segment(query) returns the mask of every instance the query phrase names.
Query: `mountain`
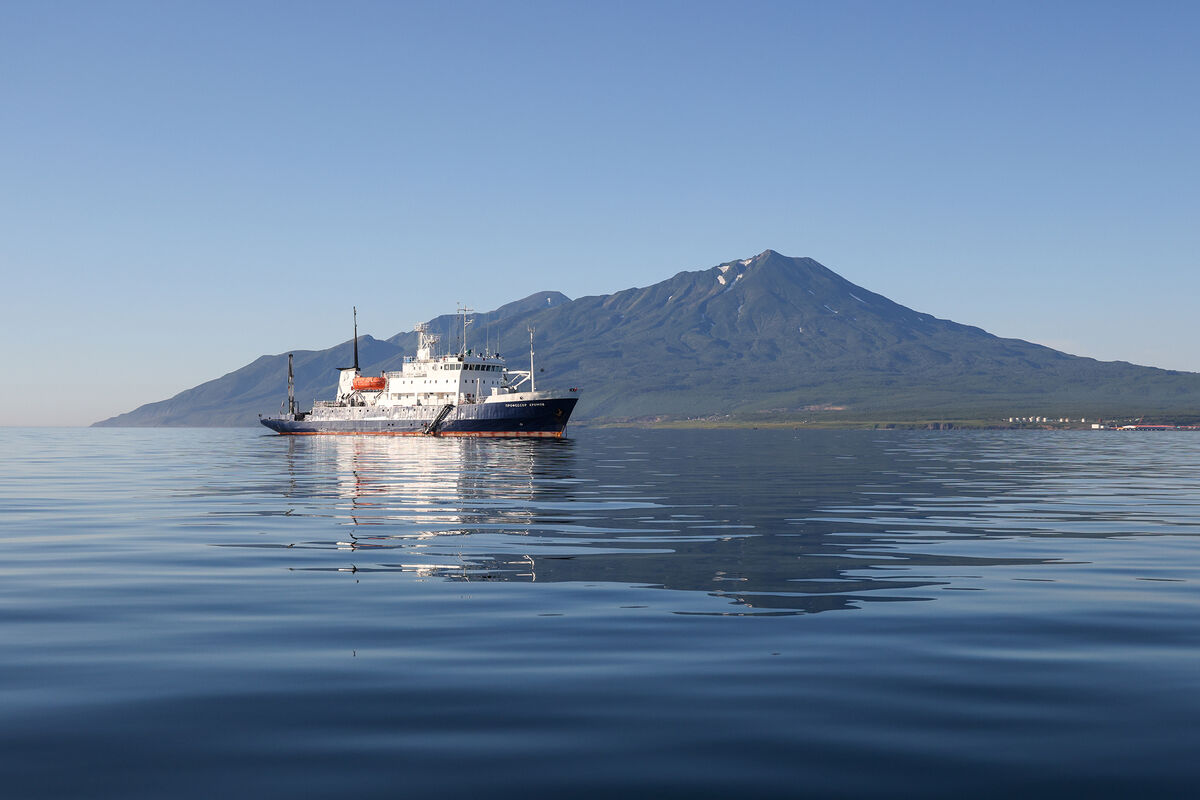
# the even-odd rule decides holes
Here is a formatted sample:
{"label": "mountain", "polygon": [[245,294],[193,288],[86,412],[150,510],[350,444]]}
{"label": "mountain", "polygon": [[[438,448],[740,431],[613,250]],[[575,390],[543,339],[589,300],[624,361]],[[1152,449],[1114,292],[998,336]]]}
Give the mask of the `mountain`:
{"label": "mountain", "polygon": [[[714,416],[785,419],[835,413],[843,418],[908,419],[937,417],[1080,416],[1180,413],[1200,411],[1200,375],[1078,357],[1021,340],[1000,338],[977,328],[917,312],[850,282],[810,258],[790,258],[769,250],[754,257],[678,274],[652,286],[572,300],[557,292],[542,292],[476,316],[468,334],[470,347],[489,342],[519,368],[528,356],[528,327],[535,327],[538,381],[543,386],[581,386],[577,420]],[[278,410],[286,388],[286,354],[264,357],[223,377],[97,425],[229,425],[254,423],[257,413]],[[302,401],[332,397],[336,367],[349,363],[349,341],[329,350],[296,352],[297,398]],[[404,331],[386,340],[360,338],[361,361],[367,374],[395,368],[416,347],[416,333]],[[452,314],[428,322],[455,349],[461,333]]]}

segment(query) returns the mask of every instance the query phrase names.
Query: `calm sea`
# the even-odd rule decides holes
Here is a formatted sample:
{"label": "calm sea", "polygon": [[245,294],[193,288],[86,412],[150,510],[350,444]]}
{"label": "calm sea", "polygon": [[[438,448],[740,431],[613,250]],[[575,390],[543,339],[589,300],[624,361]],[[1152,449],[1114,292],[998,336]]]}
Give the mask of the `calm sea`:
{"label": "calm sea", "polygon": [[0,430],[0,793],[4,797],[828,797],[1195,796],[1200,768],[1200,433],[645,431],[579,429],[563,441],[280,437],[253,430]]}

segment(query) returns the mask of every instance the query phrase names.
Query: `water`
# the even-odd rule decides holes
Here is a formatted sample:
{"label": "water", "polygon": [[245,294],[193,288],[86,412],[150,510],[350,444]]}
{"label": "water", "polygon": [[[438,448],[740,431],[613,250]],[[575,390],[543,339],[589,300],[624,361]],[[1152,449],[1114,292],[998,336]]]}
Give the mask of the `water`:
{"label": "water", "polygon": [[1118,797],[1191,794],[1200,771],[1194,755],[1200,742],[1200,435],[1185,433],[974,433],[577,430],[565,441],[279,437],[248,430],[0,430],[0,778],[4,797],[421,796],[911,797],[1063,794]]}

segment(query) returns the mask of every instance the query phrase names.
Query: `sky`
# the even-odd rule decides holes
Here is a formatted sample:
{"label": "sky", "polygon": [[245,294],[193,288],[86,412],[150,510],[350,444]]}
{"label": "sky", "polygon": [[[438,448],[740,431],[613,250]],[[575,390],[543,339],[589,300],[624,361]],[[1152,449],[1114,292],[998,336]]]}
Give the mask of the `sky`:
{"label": "sky", "polygon": [[350,306],[359,309],[359,331],[385,338],[464,303],[480,312],[545,289],[579,296],[605,294],[770,250],[814,258],[851,281],[925,313],[1100,359],[1200,372],[1200,54],[1200,4],[1072,2],[481,2],[239,2],[7,0],[0,16],[0,425],[85,425],[214,379],[264,354],[329,347],[350,338]]}

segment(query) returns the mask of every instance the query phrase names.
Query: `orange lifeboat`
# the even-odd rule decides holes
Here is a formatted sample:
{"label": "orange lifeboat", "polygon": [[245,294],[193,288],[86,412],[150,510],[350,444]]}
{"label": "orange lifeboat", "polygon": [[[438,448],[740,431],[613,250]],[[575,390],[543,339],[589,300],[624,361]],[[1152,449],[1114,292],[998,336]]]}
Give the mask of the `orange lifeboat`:
{"label": "orange lifeboat", "polygon": [[352,382],[352,389],[360,391],[380,391],[386,388],[386,378],[382,376],[374,377],[369,377],[364,376],[354,378]]}

